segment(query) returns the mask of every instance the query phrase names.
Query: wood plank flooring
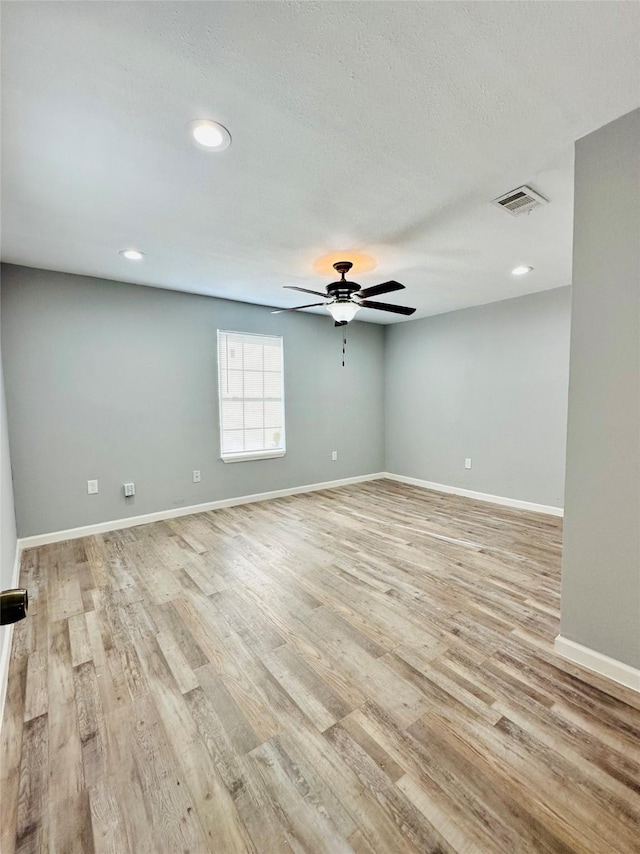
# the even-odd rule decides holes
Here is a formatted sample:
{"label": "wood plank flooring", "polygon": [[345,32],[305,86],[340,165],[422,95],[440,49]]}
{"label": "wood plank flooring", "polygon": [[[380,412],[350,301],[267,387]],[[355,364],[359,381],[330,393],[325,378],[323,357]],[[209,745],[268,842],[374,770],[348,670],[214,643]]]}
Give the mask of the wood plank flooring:
{"label": "wood plank flooring", "polygon": [[93,854],[317,853],[396,854],[514,854],[536,852],[596,854],[640,852],[640,696],[559,659],[551,648],[559,627],[560,520],[421,490],[388,481],[375,482],[221,510],[33,549],[24,554],[21,579],[31,597],[30,618],[16,626],[0,752],[2,805],[0,847],[3,853]]}

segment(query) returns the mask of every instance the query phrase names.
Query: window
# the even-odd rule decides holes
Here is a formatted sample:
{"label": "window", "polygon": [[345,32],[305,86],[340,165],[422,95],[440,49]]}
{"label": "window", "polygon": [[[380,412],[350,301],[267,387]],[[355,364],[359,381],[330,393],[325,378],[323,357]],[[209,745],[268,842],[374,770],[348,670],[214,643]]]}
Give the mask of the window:
{"label": "window", "polygon": [[285,456],[283,365],[283,339],[279,336],[258,335],[218,330],[218,356],[221,454],[223,461],[232,462]]}

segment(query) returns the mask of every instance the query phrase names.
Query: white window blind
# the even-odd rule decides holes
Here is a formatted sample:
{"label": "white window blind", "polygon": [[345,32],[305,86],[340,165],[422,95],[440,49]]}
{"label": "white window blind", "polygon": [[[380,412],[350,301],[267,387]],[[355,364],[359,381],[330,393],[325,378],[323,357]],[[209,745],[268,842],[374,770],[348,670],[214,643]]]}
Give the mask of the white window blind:
{"label": "white window blind", "polygon": [[218,330],[218,353],[221,457],[228,462],[283,456],[285,452],[283,360],[283,337],[251,334]]}

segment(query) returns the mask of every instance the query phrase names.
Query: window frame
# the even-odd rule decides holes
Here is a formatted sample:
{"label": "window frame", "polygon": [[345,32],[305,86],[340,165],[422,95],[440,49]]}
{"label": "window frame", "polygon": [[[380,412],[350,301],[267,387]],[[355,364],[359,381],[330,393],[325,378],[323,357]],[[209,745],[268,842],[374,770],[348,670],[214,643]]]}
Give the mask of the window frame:
{"label": "window frame", "polygon": [[[218,377],[219,441],[220,459],[225,463],[234,463],[281,458],[286,455],[286,424],[285,387],[284,374],[285,370],[284,357],[284,339],[282,335],[243,332],[235,330],[217,329],[216,354],[218,369],[217,373]],[[223,450],[223,410],[222,383],[221,373],[222,369],[221,352],[220,346],[222,336],[233,335],[242,337],[269,338],[279,341],[281,359],[280,384],[282,415],[282,448],[266,449],[256,451],[246,451],[225,454]],[[254,399],[265,401],[265,397]],[[247,398],[241,398],[243,404]]]}

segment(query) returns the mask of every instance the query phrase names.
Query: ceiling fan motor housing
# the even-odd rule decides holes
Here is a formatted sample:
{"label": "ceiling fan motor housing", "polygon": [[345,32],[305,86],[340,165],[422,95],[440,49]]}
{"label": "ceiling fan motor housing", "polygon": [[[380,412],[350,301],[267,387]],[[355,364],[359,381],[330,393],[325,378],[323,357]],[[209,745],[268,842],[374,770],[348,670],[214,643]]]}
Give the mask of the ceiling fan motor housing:
{"label": "ceiling fan motor housing", "polygon": [[361,289],[359,284],[342,280],[329,284],[327,287],[327,293],[336,299],[350,299],[352,295],[358,292]]}

